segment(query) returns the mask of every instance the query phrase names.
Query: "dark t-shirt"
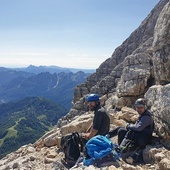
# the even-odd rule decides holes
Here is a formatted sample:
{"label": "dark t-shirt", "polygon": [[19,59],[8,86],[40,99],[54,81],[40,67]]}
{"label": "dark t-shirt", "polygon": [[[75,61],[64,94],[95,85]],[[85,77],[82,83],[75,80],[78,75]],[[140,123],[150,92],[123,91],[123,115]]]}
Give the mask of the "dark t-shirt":
{"label": "dark t-shirt", "polygon": [[98,131],[97,135],[104,135],[108,134],[110,127],[110,119],[109,115],[108,115],[103,107],[99,106],[97,110],[94,112],[93,127],[95,130],[99,130]]}

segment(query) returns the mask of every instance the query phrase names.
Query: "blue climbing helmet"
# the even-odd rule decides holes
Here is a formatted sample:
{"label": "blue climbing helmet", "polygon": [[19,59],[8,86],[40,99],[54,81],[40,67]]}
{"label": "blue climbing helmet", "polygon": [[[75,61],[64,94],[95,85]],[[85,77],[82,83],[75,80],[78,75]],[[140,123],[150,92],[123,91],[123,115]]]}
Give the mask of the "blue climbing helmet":
{"label": "blue climbing helmet", "polygon": [[96,94],[89,94],[91,95],[87,96],[86,101],[88,102],[92,102],[93,101],[98,102],[99,100],[99,96]]}

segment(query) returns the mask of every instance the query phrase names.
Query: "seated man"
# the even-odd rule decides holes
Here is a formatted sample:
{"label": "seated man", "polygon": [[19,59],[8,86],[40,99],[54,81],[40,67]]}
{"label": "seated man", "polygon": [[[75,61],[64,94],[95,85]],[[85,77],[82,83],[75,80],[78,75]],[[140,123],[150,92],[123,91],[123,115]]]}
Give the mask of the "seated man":
{"label": "seated man", "polygon": [[99,96],[96,94],[90,94],[87,98],[87,102],[90,110],[93,111],[94,111],[94,116],[93,121],[89,128],[87,129],[85,133],[82,133],[80,134],[77,132],[72,133],[67,136],[63,136],[61,140],[61,145],[63,149],[65,154],[65,159],[64,157],[63,163],[70,167],[74,166],[74,165],[79,157],[81,152],[83,151],[85,153],[86,151],[84,147],[87,141],[94,136],[99,135],[104,135],[108,134],[110,126],[110,118],[103,107],[100,104],[99,100]]}
{"label": "seated man", "polygon": [[127,128],[119,127],[109,132],[110,137],[112,137],[118,135],[118,144],[123,147],[123,145],[125,145],[126,140],[123,140],[124,138],[133,140],[134,144],[135,145],[139,148],[143,148],[150,142],[152,138],[152,134],[154,129],[154,122],[150,112],[146,109],[146,105],[145,100],[146,99],[141,98],[137,99],[134,105],[136,110],[139,114],[139,117],[135,124],[129,124],[125,127]]}
{"label": "seated man", "polygon": [[100,104],[99,100],[99,96],[96,94],[90,94],[87,98],[87,100],[88,106],[91,111],[94,111],[94,116],[93,121],[89,128],[87,129],[85,133],[82,133],[82,138],[86,141],[93,137],[93,136],[100,135],[104,135],[108,134],[110,126],[110,118],[108,114],[107,114],[105,110]]}

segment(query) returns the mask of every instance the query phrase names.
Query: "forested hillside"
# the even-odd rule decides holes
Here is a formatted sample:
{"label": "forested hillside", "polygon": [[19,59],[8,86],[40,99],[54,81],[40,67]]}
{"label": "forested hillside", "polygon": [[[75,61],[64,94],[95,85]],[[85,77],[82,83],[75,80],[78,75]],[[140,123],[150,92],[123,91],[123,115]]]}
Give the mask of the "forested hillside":
{"label": "forested hillside", "polygon": [[35,142],[38,139],[46,132],[56,125],[57,121],[61,116],[66,114],[67,111],[63,107],[48,100],[43,98],[33,97],[28,97],[23,100],[18,101],[0,105],[0,158],[1,158],[7,154],[17,149],[21,146],[26,144]]}

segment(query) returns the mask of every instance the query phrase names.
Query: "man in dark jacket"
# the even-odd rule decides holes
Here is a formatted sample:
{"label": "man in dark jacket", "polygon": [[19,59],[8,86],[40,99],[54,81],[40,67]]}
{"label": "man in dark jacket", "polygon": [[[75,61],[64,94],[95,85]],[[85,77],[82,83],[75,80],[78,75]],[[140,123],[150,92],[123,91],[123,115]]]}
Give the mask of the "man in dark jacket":
{"label": "man in dark jacket", "polygon": [[119,127],[109,132],[110,137],[112,137],[116,135],[118,135],[118,144],[123,146],[125,144],[123,139],[125,138],[133,140],[133,141],[135,145],[141,147],[139,148],[143,148],[151,141],[152,137],[152,134],[154,130],[154,122],[150,112],[147,110],[146,105],[145,99],[141,98],[140,98],[138,99],[137,99],[134,105],[136,110],[139,114],[139,117],[135,124],[128,124],[126,127],[126,128]]}
{"label": "man in dark jacket", "polygon": [[89,128],[87,129],[85,133],[82,133],[82,138],[88,140],[94,136],[99,135],[104,135],[108,134],[110,127],[110,120],[109,116],[106,112],[104,108],[100,105],[99,98],[100,97],[96,94],[91,94],[87,97],[86,101],[87,99],[88,106],[91,111],[94,111],[94,116],[93,121]]}

